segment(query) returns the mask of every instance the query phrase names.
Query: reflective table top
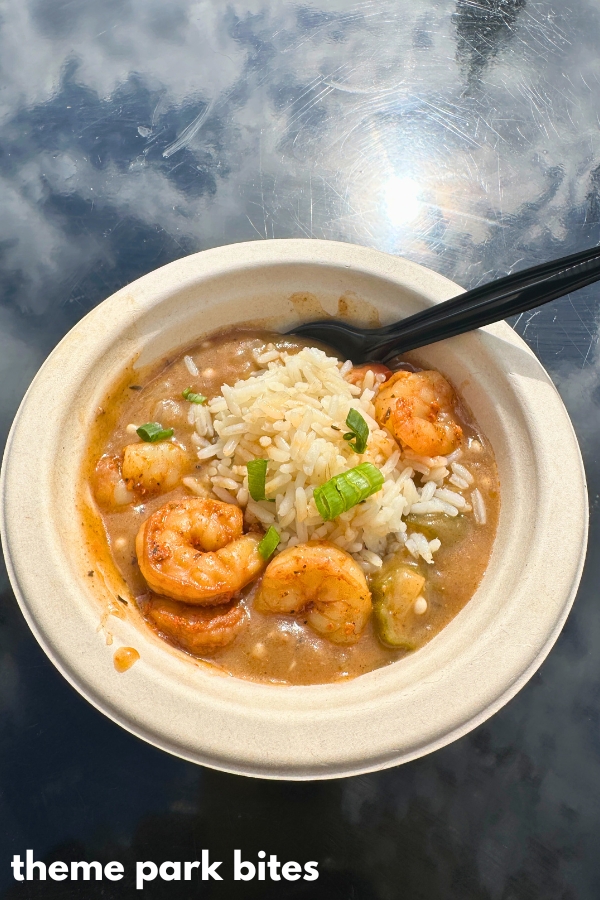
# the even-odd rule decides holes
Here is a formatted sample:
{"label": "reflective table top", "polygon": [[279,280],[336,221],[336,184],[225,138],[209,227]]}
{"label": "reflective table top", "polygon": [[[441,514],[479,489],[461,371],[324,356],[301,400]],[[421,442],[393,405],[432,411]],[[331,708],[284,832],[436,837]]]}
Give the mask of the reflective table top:
{"label": "reflective table top", "polygon": [[[53,346],[88,310],[131,280],[182,255],[226,243],[268,238],[313,237],[355,242],[407,257],[470,287],[526,266],[594,245],[600,240],[600,7],[591,0],[416,0],[306,0],[230,0],[6,0],[0,15],[0,429],[3,441],[27,384]],[[548,368],[570,412],[584,454],[591,500],[591,549],[576,605],[558,642],[538,673],[507,707],[465,738],[416,762],[380,773],[320,784],[270,783],[221,774],[180,761],[134,738],[90,707],[60,676],[35,642],[14,600],[3,570],[0,614],[0,890],[8,897],[139,897],[130,875],[116,883],[14,883],[9,865],[12,855],[33,848],[38,859],[117,859],[130,874],[135,860],[195,859],[200,847],[225,860],[237,846],[251,859],[261,849],[285,859],[320,861],[318,882],[193,884],[205,896],[484,900],[566,900],[600,897],[600,858],[595,845],[600,819],[600,620],[594,607],[598,593],[600,382],[598,335],[600,290],[594,286],[524,315],[512,323]],[[177,884],[149,882],[144,897],[181,896]]]}

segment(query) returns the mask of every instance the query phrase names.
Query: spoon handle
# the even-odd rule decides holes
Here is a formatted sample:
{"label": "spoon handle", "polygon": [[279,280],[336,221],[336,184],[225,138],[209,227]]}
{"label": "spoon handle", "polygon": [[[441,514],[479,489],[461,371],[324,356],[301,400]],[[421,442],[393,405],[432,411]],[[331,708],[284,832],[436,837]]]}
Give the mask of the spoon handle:
{"label": "spoon handle", "polygon": [[378,330],[377,337],[369,347],[371,358],[385,360],[407,351],[499,321],[508,317],[537,307],[594,282],[600,279],[600,247],[595,247],[560,259],[518,272],[479,287],[422,311],[397,323]]}

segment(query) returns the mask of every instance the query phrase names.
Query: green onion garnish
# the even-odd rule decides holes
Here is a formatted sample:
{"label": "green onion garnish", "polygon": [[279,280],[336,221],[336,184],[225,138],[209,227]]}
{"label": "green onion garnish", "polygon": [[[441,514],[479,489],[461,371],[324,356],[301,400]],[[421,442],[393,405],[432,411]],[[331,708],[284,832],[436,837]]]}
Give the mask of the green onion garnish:
{"label": "green onion garnish", "polygon": [[268,463],[268,459],[254,459],[246,463],[248,474],[248,486],[249,492],[253,500],[258,501],[267,499],[265,495],[266,472]]}
{"label": "green onion garnish", "polygon": [[351,469],[332,478],[322,486],[315,489],[313,496],[319,513],[325,521],[331,520],[350,509],[381,489],[385,478],[378,469],[370,463],[363,463]]}
{"label": "green onion garnish", "polygon": [[143,441],[153,443],[168,439],[173,436],[174,432],[173,428],[163,429],[161,424],[156,422],[151,422],[143,425],[136,429],[137,434]]}
{"label": "green onion garnish", "polygon": [[366,449],[369,432],[369,428],[366,422],[360,413],[356,410],[351,408],[346,419],[346,424],[351,431],[343,435],[344,440],[348,441],[352,450],[358,454],[364,453]]}
{"label": "green onion garnish", "polygon": [[268,530],[258,545],[258,550],[263,559],[267,560],[272,556],[280,541],[280,536],[276,529],[271,525]]}
{"label": "green onion garnish", "polygon": [[182,393],[183,398],[192,403],[198,404],[202,404],[206,402],[207,398],[201,394],[193,392],[191,387],[185,388]]}

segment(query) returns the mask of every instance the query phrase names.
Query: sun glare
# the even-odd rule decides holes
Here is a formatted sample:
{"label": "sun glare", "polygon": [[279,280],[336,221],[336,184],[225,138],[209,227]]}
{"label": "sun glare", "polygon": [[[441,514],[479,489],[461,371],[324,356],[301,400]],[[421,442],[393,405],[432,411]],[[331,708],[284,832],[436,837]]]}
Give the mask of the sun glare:
{"label": "sun glare", "polygon": [[384,201],[386,206],[388,219],[393,226],[401,226],[413,221],[420,213],[422,206],[420,199],[421,191],[420,185],[411,176],[400,176],[394,175],[388,179],[384,186]]}

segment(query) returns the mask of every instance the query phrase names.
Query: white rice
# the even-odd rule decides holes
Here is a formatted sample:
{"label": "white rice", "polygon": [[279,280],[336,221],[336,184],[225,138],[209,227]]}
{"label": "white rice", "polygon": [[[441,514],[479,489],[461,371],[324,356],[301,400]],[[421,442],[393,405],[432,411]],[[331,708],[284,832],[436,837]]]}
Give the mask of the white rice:
{"label": "white rice", "polygon": [[[343,364],[315,348],[306,348],[290,356],[270,345],[255,357],[262,370],[233,386],[223,385],[221,394],[204,405],[191,404],[189,419],[195,428],[198,459],[207,463],[208,481],[216,498],[244,507],[247,524],[274,525],[280,534],[282,548],[313,539],[328,539],[349,552],[368,573],[380,568],[386,556],[403,546],[415,557],[431,563],[441,541],[430,541],[420,532],[408,533],[405,518],[410,514],[441,513],[452,517],[472,509],[476,522],[485,522],[485,506],[480,491],[471,490],[472,508],[459,490],[473,487],[474,477],[459,461],[460,449],[447,457],[421,457],[408,450],[400,451],[388,432],[377,425],[373,401],[382,379],[368,370],[361,385],[354,386],[343,378],[353,367],[349,361]],[[330,522],[323,522],[313,499],[314,488],[367,460],[383,472],[384,484],[379,492]],[[367,452],[357,456],[342,436],[348,431],[345,421],[350,409],[356,409],[370,426]],[[247,461],[267,458],[266,494],[275,500],[256,502],[248,495]],[[190,357],[183,358],[190,374],[198,371]],[[200,492],[190,483],[189,489]]]}
{"label": "white rice", "polygon": [[456,462],[451,462],[451,467],[455,477],[457,476],[469,485],[473,484],[474,479],[471,473],[462,465]]}
{"label": "white rice", "polygon": [[183,359],[185,365],[188,371],[193,377],[196,377],[200,374],[193,360],[190,356],[186,355]]}
{"label": "white rice", "polygon": [[487,517],[485,504],[481,492],[476,488],[471,494],[471,498],[473,506],[473,513],[477,524],[482,525],[486,524]]}

